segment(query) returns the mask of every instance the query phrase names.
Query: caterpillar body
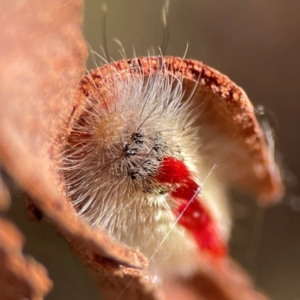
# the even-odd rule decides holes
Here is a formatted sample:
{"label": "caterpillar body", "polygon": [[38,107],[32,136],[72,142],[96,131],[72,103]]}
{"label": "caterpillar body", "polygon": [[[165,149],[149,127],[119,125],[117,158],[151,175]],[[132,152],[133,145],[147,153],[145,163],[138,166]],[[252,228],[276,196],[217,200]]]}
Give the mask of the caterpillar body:
{"label": "caterpillar body", "polygon": [[[209,162],[208,155],[215,156],[214,152],[220,151],[218,132],[208,126],[201,126],[201,120],[207,112],[204,101],[194,101],[197,91],[193,88],[188,91],[184,89],[184,70],[188,69],[184,60],[178,59],[178,63],[171,66],[163,57],[148,57],[116,62],[91,71],[80,83],[81,100],[75,108],[70,125],[70,130],[64,150],[61,169],[66,183],[66,193],[76,210],[78,215],[94,228],[103,228],[115,239],[131,247],[139,249],[150,259],[150,273],[162,277],[177,274],[190,274],[202,259],[212,259],[219,262],[226,258],[226,244],[230,233],[231,220],[227,202],[227,177],[222,181]],[[200,68],[195,76],[195,86],[203,80]],[[251,171],[240,168],[243,176]],[[228,178],[237,176],[236,172],[228,174]]]}

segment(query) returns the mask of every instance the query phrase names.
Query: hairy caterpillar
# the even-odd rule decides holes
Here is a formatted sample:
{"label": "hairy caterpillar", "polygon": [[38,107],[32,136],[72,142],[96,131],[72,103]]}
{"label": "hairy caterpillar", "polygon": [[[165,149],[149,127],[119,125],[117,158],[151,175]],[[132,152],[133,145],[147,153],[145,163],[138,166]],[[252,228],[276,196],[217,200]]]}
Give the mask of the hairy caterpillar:
{"label": "hairy caterpillar", "polygon": [[[224,91],[223,81],[227,79],[222,75],[212,76],[213,70],[198,62],[169,57],[145,57],[116,62],[91,71],[81,82],[80,89],[81,99],[74,110],[64,151],[61,168],[66,184],[66,194],[76,209],[79,216],[93,227],[106,229],[109,234],[119,241],[131,247],[140,249],[150,260],[150,271],[152,275],[167,276],[177,274],[190,274],[201,259],[206,258],[219,262],[226,258],[226,245],[230,230],[230,216],[226,201],[227,187],[230,182],[242,179],[247,190],[260,189],[258,193],[266,198],[276,198],[278,193],[270,181],[270,170],[258,168],[259,164],[248,168],[239,164],[247,159],[247,154],[235,150],[237,145],[230,142],[230,137],[220,133],[223,128],[218,128],[206,121],[216,107],[208,105],[210,101],[207,89],[208,84],[214,93],[227,97],[244,99],[244,93],[233,84],[227,86],[228,91]],[[220,107],[220,116],[226,121],[229,117],[224,105],[217,102],[213,105]],[[233,133],[238,136],[244,131],[250,136],[249,128],[241,126]],[[251,177],[266,178],[261,186],[252,186],[256,179]],[[257,151],[264,141],[260,139],[250,141],[257,144],[253,151]],[[264,163],[271,164],[274,171],[273,159],[268,156],[254,159],[272,159]],[[194,79],[193,86],[189,86],[185,81],[189,76]],[[223,164],[219,171],[214,171],[214,164]],[[229,140],[229,148],[224,147]],[[242,142],[237,137],[237,144]],[[227,172],[230,165],[232,172]],[[194,100],[202,97],[201,101]]]}

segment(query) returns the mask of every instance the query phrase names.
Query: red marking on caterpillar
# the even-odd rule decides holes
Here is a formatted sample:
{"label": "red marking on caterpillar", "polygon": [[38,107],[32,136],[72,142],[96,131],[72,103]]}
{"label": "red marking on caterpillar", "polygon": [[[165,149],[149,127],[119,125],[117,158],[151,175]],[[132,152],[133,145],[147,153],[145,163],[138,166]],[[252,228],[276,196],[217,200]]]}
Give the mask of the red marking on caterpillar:
{"label": "red marking on caterpillar", "polygon": [[179,223],[191,232],[200,248],[202,250],[206,251],[216,258],[222,258],[228,253],[225,245],[221,240],[219,233],[211,217],[207,208],[202,204],[198,193],[200,189],[198,184],[193,180],[191,174],[183,161],[177,159],[172,157],[165,157],[162,162],[156,177],[159,182],[164,183],[168,183],[174,185],[170,193],[171,196],[179,201],[178,205],[172,210],[178,218],[179,216]]}

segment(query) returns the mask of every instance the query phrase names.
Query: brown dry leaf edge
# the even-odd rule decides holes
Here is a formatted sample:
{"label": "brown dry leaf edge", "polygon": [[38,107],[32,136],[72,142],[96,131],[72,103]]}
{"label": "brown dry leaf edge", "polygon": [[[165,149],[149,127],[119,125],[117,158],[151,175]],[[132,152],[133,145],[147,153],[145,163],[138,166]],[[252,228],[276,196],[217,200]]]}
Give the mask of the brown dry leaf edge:
{"label": "brown dry leaf edge", "polygon": [[[82,10],[81,1],[72,1],[65,5],[60,1],[47,1],[42,4],[38,1],[27,3],[17,4],[7,1],[3,2],[0,16],[5,26],[1,26],[0,67],[6,71],[1,73],[0,102],[0,160],[6,170],[30,196],[34,205],[62,234],[70,243],[75,251],[94,273],[108,299],[115,299],[121,295],[122,299],[161,299],[165,296],[169,299],[176,299],[172,292],[179,290],[187,296],[183,299],[242,299],[260,299],[261,295],[255,291],[249,279],[229,261],[218,267],[208,265],[188,281],[175,281],[162,288],[152,284],[146,270],[148,262],[142,253],[118,243],[110,238],[105,231],[94,231],[77,217],[72,207],[62,193],[63,184],[57,171],[61,148],[68,131],[73,114],[82,98],[87,82],[83,82],[78,89],[78,83],[83,74],[86,55],[86,46],[81,34]],[[280,198],[283,190],[279,173],[273,160],[267,149],[264,138],[255,118],[252,106],[245,93],[225,76],[199,62],[171,57],[160,58],[155,57],[120,61],[113,64],[113,68],[121,70],[131,64],[138,64],[146,75],[156,71],[157,66],[163,61],[169,71],[182,78],[185,89],[192,91],[196,85],[197,101],[204,99],[212,112],[204,121],[211,126],[217,128],[224,137],[234,138],[236,145],[233,152],[227,155],[233,167],[243,165],[249,172],[238,178],[228,178],[228,184],[257,196],[265,204]],[[8,280],[6,286],[0,291],[0,299],[6,299],[3,294],[17,284]],[[21,253],[19,248],[6,257],[5,261],[13,260]],[[10,269],[3,268],[2,278],[9,278],[12,274]],[[2,238],[1,251],[9,246],[9,242]],[[112,66],[101,69],[104,77]],[[8,225],[4,222],[0,229],[2,233]],[[14,240],[18,240],[12,229],[10,235]],[[220,176],[226,171],[220,166]],[[48,288],[42,288],[41,298]],[[22,277],[21,267],[17,272]],[[33,274],[29,282],[34,282]],[[42,278],[41,272],[35,275]]]}
{"label": "brown dry leaf edge", "polygon": [[32,259],[24,256],[22,253],[23,238],[19,232],[13,225],[6,221],[0,219],[0,277],[0,299],[7,300],[26,299],[39,300],[43,299],[43,297],[49,290],[53,286],[49,278],[48,278],[46,269]]}

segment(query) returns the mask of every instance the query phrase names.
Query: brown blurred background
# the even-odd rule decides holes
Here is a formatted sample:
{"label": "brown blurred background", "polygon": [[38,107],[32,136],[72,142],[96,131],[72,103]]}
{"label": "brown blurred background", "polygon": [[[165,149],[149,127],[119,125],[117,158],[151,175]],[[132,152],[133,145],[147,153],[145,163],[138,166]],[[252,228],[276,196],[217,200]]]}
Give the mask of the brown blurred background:
{"label": "brown blurred background", "polygon": [[[234,195],[233,208],[235,222],[231,244],[231,253],[252,275],[258,286],[271,296],[273,300],[300,300],[300,189],[296,179],[300,177],[300,140],[298,131],[300,127],[300,58],[300,0],[212,0],[208,1],[198,0],[171,0],[169,15],[170,38],[165,55],[183,56],[188,42],[189,46],[186,57],[200,60],[227,75],[246,90],[254,105],[263,105],[266,114],[260,119],[267,120],[275,130],[276,151],[287,182],[287,194],[281,204],[263,211],[254,206],[252,200],[240,195]],[[133,47],[137,55],[148,55],[148,50],[158,54],[158,48],[162,46],[168,31],[164,29],[161,16],[163,0],[87,0],[85,10],[85,37],[93,50],[101,53],[100,46],[106,42],[109,55],[116,60],[121,58],[119,46],[114,42],[113,38],[120,40],[126,52],[127,57],[133,57]],[[46,221],[41,225],[29,222],[22,201],[15,201],[9,213],[27,237],[25,250],[46,266],[55,285],[47,300],[66,300],[97,299],[97,290],[83,266],[70,252],[66,244]],[[107,3],[106,30],[103,29],[104,14],[100,7]],[[88,69],[96,66],[91,58],[88,62]],[[14,197],[21,196],[16,189]]]}

